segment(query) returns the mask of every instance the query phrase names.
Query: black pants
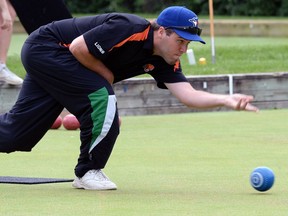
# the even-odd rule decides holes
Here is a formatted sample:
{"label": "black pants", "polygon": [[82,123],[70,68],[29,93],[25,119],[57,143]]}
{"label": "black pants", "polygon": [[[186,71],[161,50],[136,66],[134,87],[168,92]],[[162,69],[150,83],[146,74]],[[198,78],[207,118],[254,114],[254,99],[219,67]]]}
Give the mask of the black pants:
{"label": "black pants", "polygon": [[96,73],[85,68],[76,60],[67,47],[63,47],[51,40],[42,42],[38,39],[34,39],[35,32],[28,38],[32,43],[26,41],[22,49],[21,58],[27,73],[17,101],[10,111],[0,116],[0,152],[29,151],[37,144],[51,126],[64,107],[70,112],[76,116],[80,123],[80,139],[81,141],[80,154],[75,171],[76,176],[81,177],[89,170],[104,168],[108,160],[119,132],[119,126],[116,97],[111,85],[103,78]]}
{"label": "black pants", "polygon": [[28,34],[32,33],[32,32],[40,27],[40,26],[45,25],[53,21],[71,18],[72,16],[65,4],[63,0],[9,0],[14,8],[21,23]]}

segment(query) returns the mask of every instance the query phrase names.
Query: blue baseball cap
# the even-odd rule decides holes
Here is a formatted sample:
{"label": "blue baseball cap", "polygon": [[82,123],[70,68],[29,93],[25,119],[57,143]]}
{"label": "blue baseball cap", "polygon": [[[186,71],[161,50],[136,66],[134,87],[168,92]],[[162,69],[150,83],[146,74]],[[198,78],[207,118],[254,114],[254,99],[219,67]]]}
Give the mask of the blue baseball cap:
{"label": "blue baseball cap", "polygon": [[205,44],[205,42],[200,36],[202,31],[203,30],[198,27],[198,18],[196,14],[190,10],[185,7],[179,6],[172,6],[163,10],[159,15],[156,21],[160,26],[162,26],[167,29],[172,29],[176,34],[185,39],[191,41],[198,41],[204,44]]}

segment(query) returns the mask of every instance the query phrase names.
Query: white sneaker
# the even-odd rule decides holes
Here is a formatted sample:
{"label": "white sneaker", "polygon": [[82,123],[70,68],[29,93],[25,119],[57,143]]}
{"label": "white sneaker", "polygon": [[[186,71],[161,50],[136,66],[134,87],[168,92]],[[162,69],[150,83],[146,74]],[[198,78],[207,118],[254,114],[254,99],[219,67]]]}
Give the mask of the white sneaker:
{"label": "white sneaker", "polygon": [[23,79],[22,79],[10,71],[7,67],[8,66],[3,66],[1,70],[0,71],[0,80],[2,80],[11,85],[21,85],[23,83]]}
{"label": "white sneaker", "polygon": [[98,169],[100,170],[91,170],[89,171],[81,178],[76,177],[73,182],[72,185],[73,187],[81,189],[92,190],[116,190],[117,188],[116,184],[111,181],[110,180],[102,171],[102,170]]}

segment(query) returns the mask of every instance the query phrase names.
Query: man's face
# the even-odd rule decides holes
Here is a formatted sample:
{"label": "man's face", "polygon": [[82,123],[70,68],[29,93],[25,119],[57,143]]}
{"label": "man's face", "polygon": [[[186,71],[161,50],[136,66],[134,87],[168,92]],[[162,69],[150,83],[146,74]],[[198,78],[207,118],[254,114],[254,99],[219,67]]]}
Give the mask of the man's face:
{"label": "man's face", "polygon": [[180,37],[174,32],[169,35],[167,35],[167,33],[165,29],[163,27],[162,32],[163,33],[160,32],[161,37],[160,38],[159,43],[157,43],[155,50],[156,50],[155,54],[160,56],[169,64],[174,65],[178,60],[179,62],[180,56],[184,53],[186,53],[188,45],[191,42]]}

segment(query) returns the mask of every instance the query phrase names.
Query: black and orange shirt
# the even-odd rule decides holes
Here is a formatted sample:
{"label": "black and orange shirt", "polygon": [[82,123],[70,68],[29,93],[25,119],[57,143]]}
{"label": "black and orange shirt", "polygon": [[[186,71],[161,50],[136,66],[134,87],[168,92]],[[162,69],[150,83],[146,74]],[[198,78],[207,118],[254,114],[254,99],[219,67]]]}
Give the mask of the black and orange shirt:
{"label": "black and orange shirt", "polygon": [[153,31],[150,22],[142,18],[135,15],[120,13],[111,13],[94,16],[83,17],[54,22],[49,27],[54,34],[58,34],[57,36],[61,42],[67,44],[71,43],[73,39],[83,34],[86,43],[90,53],[103,62],[114,74],[114,82],[118,82],[125,79],[148,73],[155,79],[160,88],[166,88],[164,83],[187,82],[187,80],[183,74],[179,63],[172,65],[167,64],[163,58],[159,56],[153,55]]}

